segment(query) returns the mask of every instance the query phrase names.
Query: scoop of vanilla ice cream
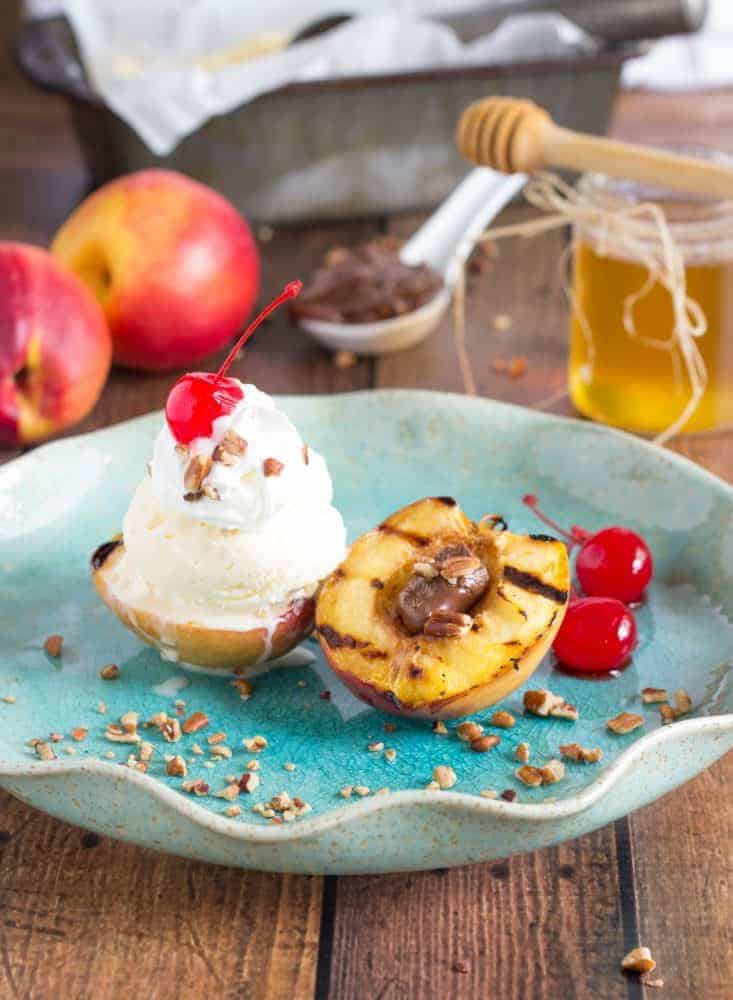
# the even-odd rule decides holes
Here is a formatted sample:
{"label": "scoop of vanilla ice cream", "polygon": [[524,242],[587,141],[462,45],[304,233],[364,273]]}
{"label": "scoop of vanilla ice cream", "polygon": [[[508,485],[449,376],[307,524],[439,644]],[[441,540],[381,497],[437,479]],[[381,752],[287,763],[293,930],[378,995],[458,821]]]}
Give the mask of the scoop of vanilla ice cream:
{"label": "scoop of vanilla ice cream", "polygon": [[[115,572],[121,578],[114,583],[135,603],[152,602],[156,608],[198,623],[227,622],[227,627],[247,628],[284,610],[291,601],[314,595],[320,581],[341,561],[345,552],[345,527],[340,514],[332,504],[332,484],[324,459],[311,448],[306,451],[297,430],[269,397],[252,385],[242,385],[244,397],[232,413],[216,419],[211,438],[197,438],[186,451],[178,447],[166,423],[155,441],[150,476],[139,485],[124,520],[123,529],[126,556]],[[205,497],[185,501],[184,474],[193,455],[209,456],[230,429],[246,442],[244,454],[229,458],[230,464],[215,460],[205,480],[220,499]],[[267,459],[275,459],[277,474],[267,474]]]}
{"label": "scoop of vanilla ice cream", "polygon": [[138,487],[124,521],[123,533],[129,565],[137,573],[141,595],[177,614],[186,613],[195,621],[210,613],[244,613],[249,616],[271,607],[312,595],[321,579],[328,575],[344,556],[344,521],[331,504],[283,510],[272,517],[258,530],[222,529],[203,520],[192,520],[187,514],[163,510],[156,496],[150,480],[146,479]]}

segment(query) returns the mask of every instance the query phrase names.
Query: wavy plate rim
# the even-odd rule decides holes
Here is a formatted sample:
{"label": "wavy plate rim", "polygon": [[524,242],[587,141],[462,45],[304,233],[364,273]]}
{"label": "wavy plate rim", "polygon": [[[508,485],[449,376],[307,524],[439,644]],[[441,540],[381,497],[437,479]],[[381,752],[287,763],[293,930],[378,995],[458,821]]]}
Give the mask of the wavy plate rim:
{"label": "wavy plate rim", "polygon": [[[675,743],[680,735],[707,733],[720,736],[733,731],[733,712],[679,721],[639,737],[591,782],[579,792],[554,802],[524,803],[485,798],[464,792],[407,789],[369,797],[331,809],[323,815],[310,817],[290,826],[259,826],[216,814],[175,790],[142,773],[94,758],[86,760],[12,763],[0,760],[0,777],[35,779],[72,774],[114,774],[124,782],[132,782],[151,796],[202,828],[237,841],[255,844],[270,844],[303,840],[361,820],[366,816],[411,806],[438,803],[460,813],[483,814],[487,817],[517,817],[537,824],[576,816],[588,810],[615,789],[629,770],[647,751]],[[547,422],[568,426],[582,426],[585,432],[609,435],[631,442],[633,446],[664,460],[712,486],[733,500],[733,487],[711,472],[682,455],[661,449],[653,443],[617,429],[497,400],[425,389],[371,389],[331,394],[278,394],[275,399],[289,401],[324,400],[332,402],[345,397],[370,397],[453,398],[467,404],[530,415]],[[110,426],[48,443],[8,462],[7,467],[21,464],[46,449],[69,445],[105,432],[148,419],[159,411],[152,411]]]}

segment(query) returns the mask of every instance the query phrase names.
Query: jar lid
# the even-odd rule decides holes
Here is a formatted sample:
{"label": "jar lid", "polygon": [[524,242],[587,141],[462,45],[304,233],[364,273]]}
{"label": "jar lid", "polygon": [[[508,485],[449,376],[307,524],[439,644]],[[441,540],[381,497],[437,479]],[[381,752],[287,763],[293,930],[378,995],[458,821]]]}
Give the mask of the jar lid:
{"label": "jar lid", "polygon": [[[576,188],[589,205],[605,212],[615,213],[643,205],[654,204],[661,210],[668,224],[671,236],[688,259],[728,259],[733,257],[733,201],[723,201],[675,192],[597,173],[583,174]],[[733,156],[710,148],[667,144],[661,149],[698,157],[733,167]],[[650,216],[634,215],[627,220],[637,239],[658,242],[658,228]],[[600,235],[595,225],[582,223],[581,230],[591,236]]]}

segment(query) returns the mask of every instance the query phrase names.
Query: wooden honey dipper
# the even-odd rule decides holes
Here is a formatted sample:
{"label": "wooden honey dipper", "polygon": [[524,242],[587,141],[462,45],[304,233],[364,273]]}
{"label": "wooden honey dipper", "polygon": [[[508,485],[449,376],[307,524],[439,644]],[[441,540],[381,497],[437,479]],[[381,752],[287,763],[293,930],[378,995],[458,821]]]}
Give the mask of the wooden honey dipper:
{"label": "wooden honey dipper", "polygon": [[531,101],[507,97],[489,97],[470,105],[461,115],[456,129],[456,144],[462,155],[475,163],[506,173],[530,173],[549,168],[565,168],[577,171],[591,171],[635,181],[650,186],[716,199],[733,199],[733,168],[694,157],[584,134],[557,126],[546,111]]}

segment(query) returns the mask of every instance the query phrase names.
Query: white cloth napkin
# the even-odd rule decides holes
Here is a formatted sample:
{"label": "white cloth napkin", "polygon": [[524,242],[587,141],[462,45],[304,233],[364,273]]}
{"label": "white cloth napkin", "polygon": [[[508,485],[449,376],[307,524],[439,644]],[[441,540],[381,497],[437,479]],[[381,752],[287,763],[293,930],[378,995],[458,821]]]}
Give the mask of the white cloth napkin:
{"label": "white cloth napkin", "polygon": [[[450,28],[426,19],[425,14],[447,7],[446,0],[413,0],[401,3],[368,0],[269,0],[145,0],[60,0],[75,32],[87,71],[106,102],[131,125],[155,154],[164,155],[205,121],[290,82],[344,76],[503,61],[568,54],[594,50],[595,42],[560,16],[546,14],[509,18],[493,33],[464,45]],[[314,39],[287,48],[287,43],[299,30],[327,14],[353,12],[353,20]],[[459,9],[475,5],[478,0],[462,0]]]}
{"label": "white cloth napkin", "polygon": [[733,82],[733,0],[710,0],[710,11],[705,25],[696,35],[675,37],[664,39],[653,45],[649,53],[643,57],[630,61],[624,68],[622,80],[624,87],[666,91],[700,90],[726,86]]}
{"label": "white cloth napkin", "polygon": [[[592,40],[564,19],[551,14],[508,18],[493,34],[463,45],[449,28],[426,19],[432,13],[445,11],[453,1],[459,9],[485,4],[485,0],[318,0],[125,0],[26,0],[26,11],[33,17],[64,11],[73,25],[89,76],[108,104],[137,131],[153,152],[163,156],[211,116],[224,113],[288,82],[361,74],[549,57],[594,49]],[[710,17],[699,35],[664,39],[652,45],[648,54],[625,64],[623,86],[661,90],[695,90],[729,85],[733,80],[733,0],[710,0]],[[287,49],[287,42],[302,28],[327,15],[353,13],[354,20],[311,41]]]}

